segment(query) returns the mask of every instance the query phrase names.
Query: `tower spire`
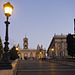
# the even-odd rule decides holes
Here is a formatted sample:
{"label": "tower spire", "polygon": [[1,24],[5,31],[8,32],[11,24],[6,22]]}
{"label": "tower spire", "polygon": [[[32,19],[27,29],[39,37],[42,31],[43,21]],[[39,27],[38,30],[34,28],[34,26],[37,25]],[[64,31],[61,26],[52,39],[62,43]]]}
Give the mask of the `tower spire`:
{"label": "tower spire", "polygon": [[25,37],[26,39],[26,35],[25,33]]}

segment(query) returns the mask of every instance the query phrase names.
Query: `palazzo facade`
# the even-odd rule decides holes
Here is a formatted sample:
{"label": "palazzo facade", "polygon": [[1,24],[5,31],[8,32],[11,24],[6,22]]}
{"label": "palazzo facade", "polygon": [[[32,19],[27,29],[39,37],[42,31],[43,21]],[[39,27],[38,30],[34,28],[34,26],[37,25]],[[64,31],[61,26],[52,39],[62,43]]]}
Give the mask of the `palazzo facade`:
{"label": "palazzo facade", "polygon": [[23,40],[23,49],[22,49],[19,51],[20,59],[24,60],[27,59],[32,59],[30,58],[35,59],[46,58],[46,50],[42,48],[42,44],[41,46],[41,48],[38,44],[37,49],[29,49],[28,46],[28,38],[25,37]]}
{"label": "palazzo facade", "polygon": [[48,48],[47,53],[48,57],[60,58],[64,58],[68,57],[67,44],[67,40],[66,39],[67,35],[66,35],[60,34],[62,35],[54,35],[54,36]]}

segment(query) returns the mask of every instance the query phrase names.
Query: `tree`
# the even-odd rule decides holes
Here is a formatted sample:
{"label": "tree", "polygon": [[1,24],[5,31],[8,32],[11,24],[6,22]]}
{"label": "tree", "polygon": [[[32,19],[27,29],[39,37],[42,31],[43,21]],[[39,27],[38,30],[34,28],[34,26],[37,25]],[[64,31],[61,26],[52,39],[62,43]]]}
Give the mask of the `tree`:
{"label": "tree", "polygon": [[14,60],[18,58],[19,58],[18,53],[17,52],[19,51],[17,51],[15,46],[13,46],[13,48],[9,51],[10,59],[10,60]]}
{"label": "tree", "polygon": [[1,59],[1,55],[3,52],[3,47],[1,37],[0,38],[0,57]]}
{"label": "tree", "polygon": [[75,56],[75,35],[69,34],[67,36],[67,45],[68,55],[71,55],[72,57]]}

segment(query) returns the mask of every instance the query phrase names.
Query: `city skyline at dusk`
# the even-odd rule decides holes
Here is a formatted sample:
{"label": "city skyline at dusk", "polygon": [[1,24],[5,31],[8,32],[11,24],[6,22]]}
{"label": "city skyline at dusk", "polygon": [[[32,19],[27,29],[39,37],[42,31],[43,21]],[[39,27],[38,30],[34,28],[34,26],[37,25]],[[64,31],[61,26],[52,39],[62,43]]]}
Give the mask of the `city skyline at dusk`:
{"label": "city skyline at dusk", "polygon": [[39,43],[39,45],[43,45],[43,47],[47,49],[50,43],[50,42],[54,35],[54,33],[58,35],[62,34],[60,33],[67,35],[68,33],[72,33],[73,35],[74,31],[74,26],[75,10],[74,11],[75,4],[75,0],[65,0],[67,1],[63,0],[23,0],[25,1],[19,0],[1,0],[0,3],[0,35],[2,39],[2,43],[4,43],[5,37],[5,26],[4,22],[6,19],[5,14],[4,16],[3,4],[7,2],[10,2],[13,6],[14,7],[13,12],[9,19],[10,23],[9,28],[9,47],[10,49],[13,45],[17,44],[16,45],[20,44],[20,47],[23,48],[23,38],[27,37],[29,41],[28,40],[29,44],[29,48],[33,48],[32,49],[36,48]]}

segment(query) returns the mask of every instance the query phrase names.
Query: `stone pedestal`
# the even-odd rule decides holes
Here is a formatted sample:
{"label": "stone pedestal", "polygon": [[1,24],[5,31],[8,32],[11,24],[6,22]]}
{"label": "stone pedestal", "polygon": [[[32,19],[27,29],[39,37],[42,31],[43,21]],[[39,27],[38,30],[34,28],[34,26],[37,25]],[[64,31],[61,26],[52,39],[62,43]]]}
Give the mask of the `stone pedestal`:
{"label": "stone pedestal", "polygon": [[12,67],[11,63],[8,63],[4,62],[6,63],[2,62],[0,64],[0,70],[12,69]]}
{"label": "stone pedestal", "polygon": [[2,61],[0,63],[0,70],[5,69],[12,69],[12,64],[11,66],[9,55],[8,53],[4,53],[2,59]]}

